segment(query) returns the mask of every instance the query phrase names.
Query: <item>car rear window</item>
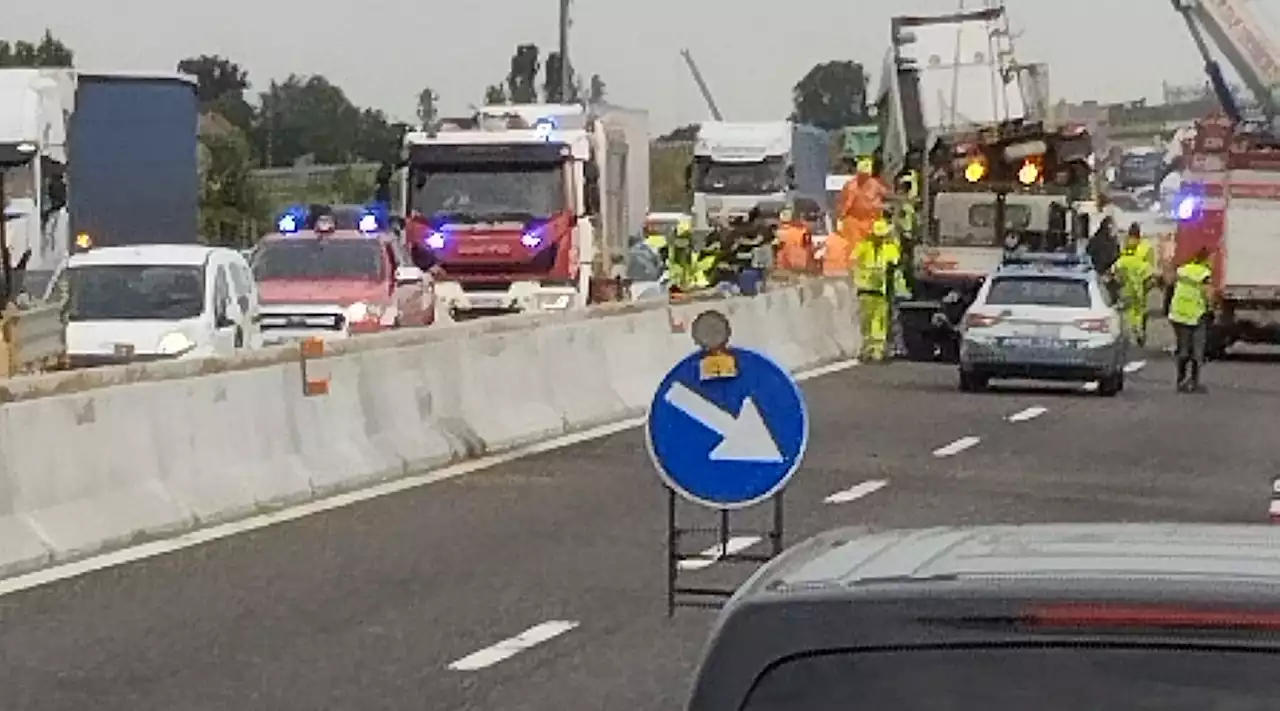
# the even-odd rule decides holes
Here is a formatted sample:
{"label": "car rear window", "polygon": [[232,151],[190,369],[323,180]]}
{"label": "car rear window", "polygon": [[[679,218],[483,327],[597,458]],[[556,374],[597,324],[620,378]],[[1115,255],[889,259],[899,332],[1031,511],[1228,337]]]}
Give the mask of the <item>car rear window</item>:
{"label": "car rear window", "polygon": [[1088,308],[1092,305],[1087,282],[1082,279],[1038,276],[999,276],[994,278],[985,303],[994,306],[1046,306],[1055,307]]}
{"label": "car rear window", "polygon": [[1275,711],[1280,705],[1276,679],[1280,678],[1280,654],[1257,651],[1228,651],[1175,647],[1057,645],[978,647],[840,653],[792,659],[768,670],[752,690],[741,711],[1120,711]]}

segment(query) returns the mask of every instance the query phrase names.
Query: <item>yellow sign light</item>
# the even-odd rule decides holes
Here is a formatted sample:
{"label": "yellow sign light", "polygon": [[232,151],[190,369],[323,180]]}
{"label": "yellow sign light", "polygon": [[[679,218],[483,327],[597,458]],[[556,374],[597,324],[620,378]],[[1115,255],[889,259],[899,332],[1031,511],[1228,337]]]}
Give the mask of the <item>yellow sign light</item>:
{"label": "yellow sign light", "polygon": [[1018,172],[1018,180],[1025,185],[1031,185],[1037,182],[1040,177],[1040,169],[1033,161],[1025,161]]}
{"label": "yellow sign light", "polygon": [[76,236],[75,241],[76,247],[85,250],[92,248],[92,239],[88,233],[81,233]]}
{"label": "yellow sign light", "polygon": [[964,175],[967,181],[976,183],[982,180],[985,176],[987,171],[986,166],[982,161],[973,161],[968,164],[965,169]]}

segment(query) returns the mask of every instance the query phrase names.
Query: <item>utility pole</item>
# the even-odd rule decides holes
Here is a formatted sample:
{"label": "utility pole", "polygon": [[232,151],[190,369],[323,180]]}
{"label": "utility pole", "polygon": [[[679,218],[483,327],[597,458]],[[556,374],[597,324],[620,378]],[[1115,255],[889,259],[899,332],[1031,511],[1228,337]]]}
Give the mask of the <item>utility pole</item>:
{"label": "utility pole", "polygon": [[570,4],[571,0],[559,0],[559,54],[561,62],[560,93],[562,103],[569,103],[572,74],[569,52]]}

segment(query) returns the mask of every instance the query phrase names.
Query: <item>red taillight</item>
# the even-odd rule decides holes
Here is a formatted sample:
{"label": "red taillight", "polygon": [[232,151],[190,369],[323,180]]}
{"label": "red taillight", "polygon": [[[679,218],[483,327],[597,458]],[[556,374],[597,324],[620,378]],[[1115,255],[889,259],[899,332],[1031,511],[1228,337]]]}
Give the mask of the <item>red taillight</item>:
{"label": "red taillight", "polygon": [[964,325],[967,327],[991,327],[1001,322],[1001,317],[976,313],[970,313],[965,315]]}
{"label": "red taillight", "polygon": [[1080,329],[1089,332],[1102,333],[1106,333],[1110,331],[1110,323],[1109,319],[1103,318],[1096,318],[1092,319],[1083,319],[1076,321],[1076,326]]}
{"label": "red taillight", "polygon": [[1242,628],[1280,630],[1280,612],[1267,612],[1224,610],[1207,610],[1157,606],[1118,606],[1099,604],[1062,604],[1032,608],[1024,619],[1031,624],[1049,627],[1105,627],[1184,628]]}

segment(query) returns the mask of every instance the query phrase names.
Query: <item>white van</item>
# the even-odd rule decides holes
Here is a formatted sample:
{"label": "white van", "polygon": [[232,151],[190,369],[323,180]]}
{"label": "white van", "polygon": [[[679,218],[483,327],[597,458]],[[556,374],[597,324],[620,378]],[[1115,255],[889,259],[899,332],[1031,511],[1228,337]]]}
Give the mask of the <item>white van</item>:
{"label": "white van", "polygon": [[86,367],[147,360],[228,356],[240,349],[261,347],[260,310],[257,289],[247,262],[237,250],[197,245],[137,245],[99,248],[73,255],[63,264],[50,286],[50,294],[60,290],[68,297],[66,342],[70,367]]}

